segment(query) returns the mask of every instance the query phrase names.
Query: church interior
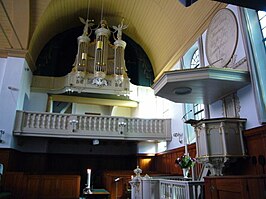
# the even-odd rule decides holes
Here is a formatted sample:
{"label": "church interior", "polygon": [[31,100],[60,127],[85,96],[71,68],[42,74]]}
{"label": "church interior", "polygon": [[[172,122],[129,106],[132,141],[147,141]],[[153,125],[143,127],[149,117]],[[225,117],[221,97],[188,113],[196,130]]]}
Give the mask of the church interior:
{"label": "church interior", "polygon": [[266,199],[266,194],[266,88],[266,4],[264,0],[106,0],[0,0],[0,199],[99,199],[236,199]]}

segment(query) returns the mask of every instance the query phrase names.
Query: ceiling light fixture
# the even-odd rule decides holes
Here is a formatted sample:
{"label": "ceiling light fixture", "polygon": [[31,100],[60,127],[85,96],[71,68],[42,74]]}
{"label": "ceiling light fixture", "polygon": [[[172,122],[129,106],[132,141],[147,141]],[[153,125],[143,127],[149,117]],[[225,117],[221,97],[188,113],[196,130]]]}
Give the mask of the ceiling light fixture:
{"label": "ceiling light fixture", "polygon": [[99,140],[98,139],[94,139],[92,142],[93,145],[99,145]]}
{"label": "ceiling light fixture", "polygon": [[186,95],[191,93],[192,91],[193,90],[189,87],[179,87],[174,89],[174,93],[177,95]]}

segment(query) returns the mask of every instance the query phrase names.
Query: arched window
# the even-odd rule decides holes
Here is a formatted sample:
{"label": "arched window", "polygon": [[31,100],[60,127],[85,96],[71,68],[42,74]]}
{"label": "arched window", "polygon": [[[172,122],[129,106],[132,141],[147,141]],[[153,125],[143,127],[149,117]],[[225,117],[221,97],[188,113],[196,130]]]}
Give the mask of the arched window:
{"label": "arched window", "polygon": [[[196,120],[205,119],[204,104],[186,104],[188,103],[184,104],[184,113],[185,113],[183,117],[184,121],[191,119]],[[194,50],[194,53],[188,58],[191,58],[190,62],[189,61],[186,63],[190,63],[190,67],[192,69],[199,68],[200,66],[200,57],[198,48],[192,48],[191,51]],[[187,143],[190,144],[194,142],[195,142],[196,137],[195,136],[194,128],[189,124],[185,124],[185,131],[187,139]]]}
{"label": "arched window", "polygon": [[266,47],[266,12],[264,11],[258,11],[258,16],[261,28],[263,39],[264,44]]}
{"label": "arched window", "polygon": [[198,68],[200,65],[199,51],[197,48],[192,56],[192,58],[190,64],[190,68]]}

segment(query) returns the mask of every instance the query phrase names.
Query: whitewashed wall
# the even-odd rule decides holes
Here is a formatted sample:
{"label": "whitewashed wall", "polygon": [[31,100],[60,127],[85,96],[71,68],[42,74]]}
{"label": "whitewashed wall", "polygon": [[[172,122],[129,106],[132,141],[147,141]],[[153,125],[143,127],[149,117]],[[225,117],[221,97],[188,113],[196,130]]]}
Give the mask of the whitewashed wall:
{"label": "whitewashed wall", "polygon": [[[241,108],[240,109],[240,116],[241,118],[245,118],[247,119],[246,128],[247,129],[253,128],[260,125],[257,115],[256,108],[256,104],[254,98],[254,93],[251,84],[237,91],[237,95],[239,99]],[[240,28],[239,20],[238,9],[236,6],[230,5],[226,8],[228,8],[233,11],[238,21],[238,29],[239,27],[238,34],[238,41],[235,53],[236,57],[236,62],[237,62],[243,58],[246,57],[245,49],[244,48],[242,32]],[[210,105],[210,117],[212,118],[223,117],[222,112],[223,114],[222,101],[220,100]],[[206,31],[203,35],[204,52],[205,51],[206,52],[205,46],[206,38]],[[204,59],[207,66],[209,64],[206,57],[206,53],[204,53]]]}
{"label": "whitewashed wall", "polygon": [[81,104],[73,103],[72,110],[72,114],[78,114],[93,113],[103,115],[109,116],[111,115],[112,107],[110,106],[90,105],[92,104]]}
{"label": "whitewashed wall", "polygon": [[[1,86],[0,100],[1,98],[0,115],[1,119],[0,120],[0,129],[5,131],[5,133],[2,137],[3,143],[1,143],[0,147],[4,148],[8,148],[12,147],[13,136],[12,135],[16,112],[17,108],[22,106],[24,97],[26,89],[22,87],[25,85],[22,83],[22,79],[24,79],[23,75],[25,75],[25,66],[27,66],[25,59],[21,58],[8,57],[5,61],[1,60],[1,71],[3,71],[1,82],[2,88]],[[20,99],[21,96],[23,99]]]}
{"label": "whitewashed wall", "polygon": [[3,80],[6,66],[6,59],[4,58],[0,58],[0,95],[1,95]]}
{"label": "whitewashed wall", "polygon": [[127,117],[131,117],[132,116],[132,112],[131,108],[126,107],[122,107],[114,106],[112,109],[111,116]]}
{"label": "whitewashed wall", "polygon": [[247,118],[246,129],[250,129],[261,125],[259,121],[257,112],[255,99],[253,90],[251,85],[249,85],[239,90],[237,94],[240,100],[241,109],[240,110],[240,116],[243,118]]}
{"label": "whitewashed wall", "polygon": [[46,93],[31,92],[27,103],[24,104],[24,110],[29,111],[46,112],[48,99],[48,94]]}

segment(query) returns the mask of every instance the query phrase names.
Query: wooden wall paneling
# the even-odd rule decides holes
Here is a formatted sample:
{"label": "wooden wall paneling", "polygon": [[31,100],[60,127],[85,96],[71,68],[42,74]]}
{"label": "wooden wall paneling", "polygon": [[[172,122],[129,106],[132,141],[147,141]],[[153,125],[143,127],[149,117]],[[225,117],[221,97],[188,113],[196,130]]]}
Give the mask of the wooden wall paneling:
{"label": "wooden wall paneling", "polygon": [[163,154],[162,159],[163,157],[162,162],[162,171],[161,172],[163,173],[167,173],[166,169],[167,165],[166,166],[167,162],[167,154]]}
{"label": "wooden wall paneling", "polygon": [[[247,186],[249,187],[248,194],[249,198],[253,198],[264,199],[266,198],[266,180],[262,178],[252,178],[247,181]],[[266,176],[265,177],[266,179]]]}
{"label": "wooden wall paneling", "polygon": [[170,166],[170,172],[171,174],[175,174],[178,173],[178,168],[177,170],[178,167],[175,163],[176,158],[177,160],[176,153],[172,153],[171,156],[170,164],[171,168]]}
{"label": "wooden wall paneling", "polygon": [[[196,144],[195,143],[188,146],[189,153],[191,157],[195,158],[197,154],[196,148]],[[195,174],[195,177],[199,176],[199,175],[201,171],[201,169],[203,165],[201,163],[197,163],[197,161],[194,166],[195,166],[194,170]]]}
{"label": "wooden wall paneling", "polygon": [[159,162],[161,170],[159,170],[159,172],[164,173],[165,173],[165,155],[164,153],[161,157],[161,161]]}
{"label": "wooden wall paneling", "polygon": [[196,144],[194,143],[195,144],[188,145],[188,149],[190,157],[194,157],[192,158],[196,157],[196,153],[197,155],[196,150]]}
{"label": "wooden wall paneling", "polygon": [[4,165],[4,172],[8,170],[9,168],[9,164],[10,150],[4,149],[0,149],[0,163]]}
{"label": "wooden wall paneling", "polygon": [[[184,155],[185,151],[184,147],[180,148],[176,151],[176,158],[178,158]],[[182,175],[182,168],[181,170],[180,166],[178,166],[177,169],[178,170],[177,175]]]}
{"label": "wooden wall paneling", "polygon": [[168,162],[169,166],[169,174],[171,175],[172,174],[174,162],[173,161],[173,154],[175,153],[170,153],[169,156],[169,164]]}
{"label": "wooden wall paneling", "polygon": [[[162,173],[169,174],[182,175],[182,171],[181,168],[177,167],[176,166],[174,163],[177,158],[182,156],[183,155],[184,155],[185,150],[184,146],[179,148],[163,152],[156,155],[154,160],[155,162],[155,170]],[[188,150],[191,157],[195,157],[196,155],[196,145],[194,144],[190,144],[192,145],[188,145]]]}
{"label": "wooden wall paneling", "polygon": [[171,155],[170,154],[172,153],[167,153],[169,154],[166,154],[165,169],[165,173],[168,174],[170,173],[170,161]]}
{"label": "wooden wall paneling", "polygon": [[167,152],[164,156],[164,169],[163,173],[168,174],[169,173],[168,169],[169,171],[168,167],[169,169],[168,162],[168,158],[169,154]]}
{"label": "wooden wall paneling", "polygon": [[60,176],[60,178],[57,178],[57,184],[58,198],[71,199],[75,198],[79,198],[80,192],[80,176],[75,176],[71,175],[71,176],[66,175],[64,176]]}
{"label": "wooden wall paneling", "polygon": [[205,177],[205,199],[260,199],[265,199],[265,184],[266,176],[216,176],[218,177],[213,176],[211,177]]}
{"label": "wooden wall paneling", "polygon": [[[216,189],[220,191],[219,192],[223,193],[229,197],[229,195],[236,195],[233,193],[237,193],[239,196],[243,195],[241,194],[243,187],[243,181],[239,181],[238,179],[229,179],[225,180],[221,179],[220,181],[219,177],[216,181]],[[241,198],[242,197],[237,197],[237,198]]]}
{"label": "wooden wall paneling", "polygon": [[[105,171],[103,175],[104,183],[104,188],[110,192],[110,199],[116,199],[116,187],[117,189],[117,198],[120,199],[125,199],[130,198],[130,192],[128,192],[128,189],[130,189],[130,185],[129,183],[131,180],[131,176],[135,176],[135,174],[131,171],[119,170],[121,171]],[[144,172],[140,175],[144,177],[147,173],[150,176],[156,176],[161,175],[161,173],[153,172]],[[115,181],[116,178],[120,178],[120,180],[116,182]]]}
{"label": "wooden wall paneling", "polygon": [[[182,173],[182,171],[180,167],[181,166],[175,165],[176,169],[177,167],[176,172],[177,170],[176,175],[181,175]],[[174,159],[176,159],[182,155],[183,155],[183,151],[177,150],[175,153],[176,158]]]}
{"label": "wooden wall paneling", "polygon": [[258,157],[260,154],[262,144],[262,140],[257,138],[258,137],[249,137],[248,141],[247,142],[248,156],[249,154],[249,160],[246,166],[248,169],[246,170],[246,174],[253,175],[259,174],[260,172],[260,165],[258,163]]}
{"label": "wooden wall paneling", "polygon": [[161,155],[157,157],[156,160],[156,168],[158,169],[155,169],[159,172],[162,172],[163,170],[163,162],[162,164],[163,160],[163,156]]}
{"label": "wooden wall paneling", "polygon": [[39,198],[41,199],[54,198],[58,198],[58,188],[57,184],[58,182],[57,177],[53,176],[41,176],[40,182],[39,193]]}
{"label": "wooden wall paneling", "polygon": [[4,188],[12,194],[12,199],[54,199],[52,198],[61,199],[78,199],[80,194],[80,176],[76,175],[28,175],[22,172],[7,172],[5,175]]}
{"label": "wooden wall paneling", "polygon": [[[103,176],[104,180],[104,186],[106,190],[110,192],[111,196],[112,197],[110,198],[115,197],[115,188],[113,184],[115,183],[114,180],[115,178],[119,177],[119,176],[118,172],[117,174],[110,173],[112,172],[104,172]],[[114,178],[113,174],[114,175],[116,176]],[[114,188],[114,192],[113,190]],[[112,195],[113,193],[113,197]]]}
{"label": "wooden wall paneling", "polygon": [[20,152],[17,151],[13,149],[7,149],[3,148],[5,149],[0,149],[0,164],[1,162],[4,166],[4,172],[9,171],[22,171],[23,169],[23,165],[25,162],[25,160],[21,159],[20,156]]}
{"label": "wooden wall paneling", "polygon": [[240,199],[242,195],[241,193],[242,189],[242,186],[240,181],[236,179],[222,180],[218,179],[210,179],[212,180],[205,179],[205,186],[206,184],[205,191],[206,195],[205,198],[208,199],[236,199],[236,198]]}
{"label": "wooden wall paneling", "polygon": [[137,158],[138,165],[142,170],[143,172],[148,171],[153,171],[154,169],[153,162],[154,162],[153,158],[154,160],[154,156],[140,156],[138,157]]}
{"label": "wooden wall paneling", "polygon": [[[99,155],[69,154],[53,154],[31,153],[26,153],[15,151],[13,155],[7,150],[0,150],[0,154],[4,154],[6,155],[0,156],[0,160],[6,159],[8,163],[5,163],[10,165],[10,159],[16,160],[12,164],[12,171],[20,171],[25,173],[34,174],[77,174],[81,176],[81,190],[85,187],[87,176],[86,169],[91,167],[92,171],[92,184],[96,187],[102,187],[103,183],[101,178],[104,170],[132,170],[136,168],[137,164],[137,160],[136,155],[127,155],[123,156],[113,155]],[[150,165],[146,164],[145,163],[147,171]],[[5,170],[7,168],[5,165]]]}
{"label": "wooden wall paneling", "polygon": [[248,156],[249,154],[249,159],[247,162],[246,168],[245,170],[245,174],[255,174],[259,175],[266,171],[266,165],[264,165],[264,167],[260,164],[259,163],[259,156],[264,157],[262,158],[266,159],[266,126],[262,126],[256,128],[244,131],[244,135],[246,143],[247,150]]}
{"label": "wooden wall paneling", "polygon": [[217,187],[213,185],[213,182],[216,182],[214,181],[209,178],[205,178],[204,181],[204,186],[205,192],[204,190],[205,199],[215,199],[218,197],[212,196],[212,195],[216,193],[216,190],[213,188]]}
{"label": "wooden wall paneling", "polygon": [[[111,193],[111,199],[123,199],[125,195],[127,188],[129,188],[128,185],[129,187],[129,182],[131,179],[129,175],[126,176],[124,176],[120,178],[122,179],[117,182],[114,182],[115,178],[112,178],[113,183],[112,184],[112,189],[110,193]],[[117,187],[117,194],[116,191],[116,185]]]}
{"label": "wooden wall paneling", "polygon": [[[116,199],[116,194],[118,199],[122,199],[126,197],[127,188],[129,188],[130,187],[129,182],[131,180],[131,176],[134,175],[133,171],[107,171],[103,173],[104,182],[105,182],[104,186],[110,193],[110,199]],[[115,178],[116,179],[120,177],[119,181],[115,182]]]}
{"label": "wooden wall paneling", "polygon": [[23,165],[25,160],[22,157],[21,159],[22,155],[21,157],[21,152],[11,149],[10,148],[10,152],[9,165],[7,171],[17,171],[22,172],[23,170]]}
{"label": "wooden wall paneling", "polygon": [[26,179],[23,173],[21,172],[6,172],[4,175],[3,186],[5,191],[11,192],[12,196],[12,199],[21,199],[25,192]]}
{"label": "wooden wall paneling", "polygon": [[166,172],[164,173],[169,174],[172,172],[170,172],[171,170],[171,153],[170,153],[166,155]]}
{"label": "wooden wall paneling", "polygon": [[39,194],[40,180],[41,182],[40,177],[42,176],[38,175],[28,175],[27,177],[26,188],[25,192],[24,196],[25,194],[25,199],[34,199],[38,198]]}
{"label": "wooden wall paneling", "polygon": [[159,162],[161,162],[161,156],[156,156],[155,159],[155,170],[158,172],[161,170]]}

